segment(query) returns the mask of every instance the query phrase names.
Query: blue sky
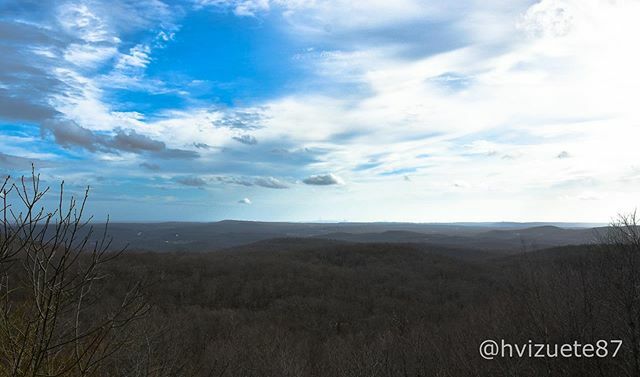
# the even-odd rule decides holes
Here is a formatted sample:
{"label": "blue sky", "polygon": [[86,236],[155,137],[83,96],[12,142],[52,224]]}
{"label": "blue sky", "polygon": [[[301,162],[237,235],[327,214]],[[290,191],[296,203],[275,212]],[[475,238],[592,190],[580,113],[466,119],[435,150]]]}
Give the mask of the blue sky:
{"label": "blue sky", "polygon": [[640,88],[638,48],[640,5],[637,1],[571,0],[458,1],[234,0],[127,0],[95,1],[64,0],[45,2],[9,0],[0,5],[0,174],[21,175],[34,163],[49,185],[63,179],[72,193],[91,185],[91,211],[100,219],[108,214],[117,221],[213,220],[230,219],[310,221],[572,221],[605,222],[617,213],[638,207],[640,182],[639,116],[635,99]]}

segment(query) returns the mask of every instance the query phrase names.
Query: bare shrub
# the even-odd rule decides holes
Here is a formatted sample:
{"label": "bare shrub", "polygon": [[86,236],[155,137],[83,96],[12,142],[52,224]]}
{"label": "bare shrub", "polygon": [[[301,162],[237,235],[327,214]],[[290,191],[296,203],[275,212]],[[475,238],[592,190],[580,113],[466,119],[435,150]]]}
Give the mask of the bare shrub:
{"label": "bare shrub", "polygon": [[101,299],[101,290],[109,277],[103,273],[103,266],[118,257],[122,252],[111,252],[106,224],[99,236],[89,221],[83,219],[88,193],[88,188],[81,201],[72,196],[65,201],[64,182],[60,186],[56,209],[48,211],[43,204],[50,189],[41,187],[40,176],[33,171],[31,175],[14,182],[7,178],[1,186],[2,197],[0,233],[0,289],[0,376],[84,376],[94,374],[113,355],[131,342],[127,329],[131,322],[146,314],[148,307],[141,294],[139,284],[132,284],[118,303]]}

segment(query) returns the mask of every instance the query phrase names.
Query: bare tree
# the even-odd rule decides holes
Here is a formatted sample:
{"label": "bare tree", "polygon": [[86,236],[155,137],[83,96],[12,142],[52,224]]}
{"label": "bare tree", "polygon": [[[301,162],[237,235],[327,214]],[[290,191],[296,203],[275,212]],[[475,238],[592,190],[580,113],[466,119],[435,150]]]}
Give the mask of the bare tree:
{"label": "bare tree", "polygon": [[56,208],[49,212],[43,205],[50,188],[42,188],[40,178],[33,169],[30,177],[23,177],[16,182],[6,178],[0,189],[2,200],[0,234],[0,376],[84,376],[96,374],[99,369],[112,355],[130,342],[127,326],[147,312],[148,307],[142,296],[139,284],[132,284],[118,303],[106,302],[100,298],[106,277],[103,267],[123,252],[109,252],[111,241],[107,234],[108,225],[97,235],[90,219],[83,219],[89,188],[79,202],[72,196],[65,201],[64,182],[60,185]]}
{"label": "bare tree", "polygon": [[619,328],[625,329],[625,343],[631,350],[631,362],[625,368],[626,374],[630,376],[640,376],[640,227],[638,213],[635,211],[628,214],[619,215],[610,225],[605,234],[600,235],[600,243],[604,253],[603,273],[613,289],[609,292],[605,298],[614,314],[613,318],[621,320]]}

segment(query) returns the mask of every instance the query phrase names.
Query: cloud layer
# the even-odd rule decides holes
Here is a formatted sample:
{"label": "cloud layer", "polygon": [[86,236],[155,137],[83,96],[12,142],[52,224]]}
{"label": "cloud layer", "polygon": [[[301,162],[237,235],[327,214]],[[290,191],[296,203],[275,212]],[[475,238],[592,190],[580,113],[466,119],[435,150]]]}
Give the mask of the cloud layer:
{"label": "cloud layer", "polygon": [[[149,216],[175,215],[183,219],[209,219],[241,216],[258,219],[309,220],[322,219],[447,221],[452,220],[572,220],[605,221],[616,212],[637,206],[639,118],[635,96],[640,87],[637,71],[640,55],[635,48],[640,4],[635,1],[574,0],[510,1],[430,1],[256,0],[164,2],[160,0],[93,2],[68,0],[38,5],[15,1],[0,4],[0,166],[20,172],[34,161],[46,168],[50,179],[69,176],[80,184],[91,183],[106,198],[144,197],[159,203],[146,209]],[[192,30],[204,30],[220,43],[233,37],[238,50],[214,57],[184,60],[204,39]],[[136,217],[122,199],[103,206],[124,219]],[[292,74],[277,92],[265,90],[272,78]],[[230,29],[212,28],[206,17],[224,17]],[[238,213],[237,197],[254,197],[255,204]],[[266,46],[256,37],[267,33],[277,44]]]}

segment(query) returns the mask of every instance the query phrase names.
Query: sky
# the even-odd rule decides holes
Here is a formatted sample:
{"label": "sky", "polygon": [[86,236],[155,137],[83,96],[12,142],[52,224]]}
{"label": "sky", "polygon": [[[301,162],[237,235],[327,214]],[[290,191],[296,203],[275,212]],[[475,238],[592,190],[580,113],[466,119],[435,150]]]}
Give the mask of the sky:
{"label": "sky", "polygon": [[33,162],[45,183],[55,186],[64,179],[68,194],[77,194],[90,185],[89,209],[98,220],[109,215],[114,221],[213,221],[225,219],[276,221],[540,221],[607,222],[618,213],[630,211],[640,205],[640,117],[638,110],[640,51],[640,1],[636,0],[394,0],[157,0],[61,1],[1,0],[0,13],[0,175],[19,176],[29,172]]}

